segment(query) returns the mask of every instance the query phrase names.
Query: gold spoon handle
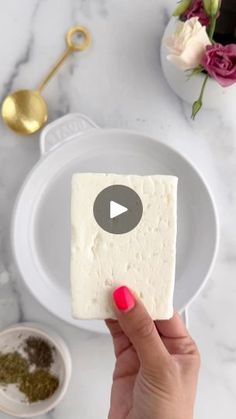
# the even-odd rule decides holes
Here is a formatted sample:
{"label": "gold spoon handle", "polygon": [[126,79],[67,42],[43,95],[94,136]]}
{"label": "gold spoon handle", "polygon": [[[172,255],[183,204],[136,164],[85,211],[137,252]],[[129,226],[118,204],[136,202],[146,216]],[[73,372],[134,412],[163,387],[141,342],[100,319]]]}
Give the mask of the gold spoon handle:
{"label": "gold spoon handle", "polygon": [[[51,70],[46,77],[41,83],[38,87],[37,90],[40,94],[42,90],[43,90],[46,85],[54,75],[58,69],[69,56],[72,52],[85,50],[90,44],[91,42],[91,37],[90,33],[86,28],[81,26],[77,26],[70,29],[67,34],[66,37],[67,48],[65,51]],[[77,42],[73,39],[76,34],[81,36],[83,41]]]}
{"label": "gold spoon handle", "polygon": [[56,72],[58,69],[72,52],[72,50],[68,48],[63,54],[61,57],[45,78],[38,87],[37,90],[40,93]]}

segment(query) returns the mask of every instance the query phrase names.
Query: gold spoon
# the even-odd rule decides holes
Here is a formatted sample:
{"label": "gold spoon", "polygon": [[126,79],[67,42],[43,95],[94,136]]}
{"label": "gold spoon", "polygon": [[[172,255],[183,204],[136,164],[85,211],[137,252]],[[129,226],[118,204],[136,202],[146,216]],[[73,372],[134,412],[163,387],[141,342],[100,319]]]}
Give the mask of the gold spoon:
{"label": "gold spoon", "polygon": [[[6,124],[16,133],[28,135],[36,132],[44,125],[48,117],[48,110],[47,105],[41,94],[42,90],[62,64],[72,52],[85,50],[90,45],[91,39],[90,32],[85,28],[81,26],[77,26],[70,29],[67,34],[66,37],[67,48],[61,57],[49,73],[45,79],[36,90],[19,90],[12,93],[6,97],[2,105],[2,117]],[[82,37],[81,41],[75,42],[74,37],[76,34]]]}

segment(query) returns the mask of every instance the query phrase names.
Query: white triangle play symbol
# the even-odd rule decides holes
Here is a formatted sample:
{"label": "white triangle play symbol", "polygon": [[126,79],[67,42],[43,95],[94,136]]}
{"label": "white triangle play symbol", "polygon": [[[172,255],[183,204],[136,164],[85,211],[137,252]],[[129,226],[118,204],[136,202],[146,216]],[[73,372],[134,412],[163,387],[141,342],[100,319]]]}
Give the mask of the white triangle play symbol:
{"label": "white triangle play symbol", "polygon": [[110,218],[112,219],[128,211],[128,208],[125,207],[113,201],[110,201]]}

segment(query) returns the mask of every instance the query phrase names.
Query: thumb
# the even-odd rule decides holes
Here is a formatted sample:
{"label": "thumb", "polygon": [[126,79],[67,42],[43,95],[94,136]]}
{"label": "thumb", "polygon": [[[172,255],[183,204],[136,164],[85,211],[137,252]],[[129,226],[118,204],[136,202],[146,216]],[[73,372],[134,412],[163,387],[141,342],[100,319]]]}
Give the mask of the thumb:
{"label": "thumb", "polygon": [[144,368],[155,368],[163,364],[163,361],[168,359],[169,355],[164,345],[152,319],[141,302],[132,292],[127,286],[121,286],[114,291],[113,296],[118,321],[122,329],[133,345],[137,352],[141,363]]}

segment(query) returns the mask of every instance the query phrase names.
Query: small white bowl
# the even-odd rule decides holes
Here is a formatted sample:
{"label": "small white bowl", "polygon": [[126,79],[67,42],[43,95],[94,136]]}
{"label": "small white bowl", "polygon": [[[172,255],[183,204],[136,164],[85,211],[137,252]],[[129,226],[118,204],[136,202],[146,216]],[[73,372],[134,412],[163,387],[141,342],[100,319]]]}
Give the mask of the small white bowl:
{"label": "small white bowl", "polygon": [[21,394],[14,384],[4,388],[4,387],[0,385],[0,411],[16,417],[31,417],[44,414],[55,407],[61,400],[65,394],[68,387],[71,375],[71,359],[69,351],[65,343],[55,332],[51,331],[48,327],[39,325],[34,323],[19,323],[8,328],[0,332],[0,352],[12,352],[18,349],[19,345],[23,341],[29,336],[34,336],[42,338],[55,348],[54,359],[52,367],[52,372],[56,373],[59,379],[59,387],[49,399],[30,404],[24,401]]}

